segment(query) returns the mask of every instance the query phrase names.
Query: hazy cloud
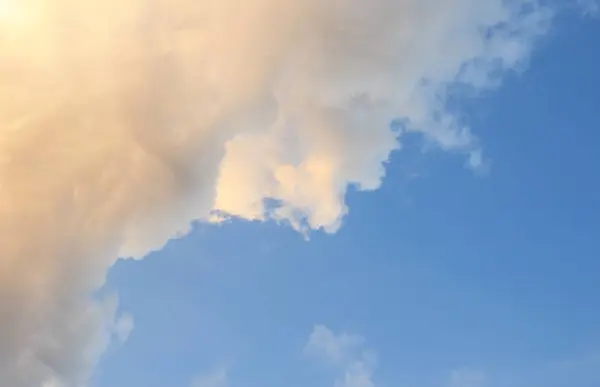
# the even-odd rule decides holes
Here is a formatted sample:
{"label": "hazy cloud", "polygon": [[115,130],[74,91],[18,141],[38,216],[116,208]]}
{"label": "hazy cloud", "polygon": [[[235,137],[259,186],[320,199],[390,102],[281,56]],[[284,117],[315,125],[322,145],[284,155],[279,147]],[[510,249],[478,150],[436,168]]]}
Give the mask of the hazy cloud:
{"label": "hazy cloud", "polygon": [[584,13],[596,15],[600,10],[600,2],[597,0],[577,0],[577,3]]}
{"label": "hazy cloud", "polygon": [[228,387],[227,369],[224,367],[220,367],[209,374],[200,376],[193,381],[191,387]]}
{"label": "hazy cloud", "polygon": [[337,334],[333,333],[330,329],[322,325],[318,325],[314,327],[305,349],[305,353],[335,366],[336,372],[338,375],[335,382],[335,387],[374,387],[372,377],[376,364],[376,358],[374,352],[364,347],[365,341],[362,337],[345,333]]}
{"label": "hazy cloud", "polygon": [[486,387],[486,378],[485,374],[481,371],[472,369],[457,369],[452,371],[450,376],[449,387]]}

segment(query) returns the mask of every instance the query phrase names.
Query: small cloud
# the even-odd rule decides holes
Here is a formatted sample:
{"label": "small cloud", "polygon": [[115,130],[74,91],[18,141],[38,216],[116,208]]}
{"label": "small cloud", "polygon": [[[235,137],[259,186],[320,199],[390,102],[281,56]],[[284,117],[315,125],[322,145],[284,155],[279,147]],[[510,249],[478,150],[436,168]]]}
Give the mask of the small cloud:
{"label": "small cloud", "polygon": [[360,336],[346,333],[336,334],[324,325],[316,325],[313,330],[305,347],[305,353],[326,361],[327,363],[335,365],[339,373],[334,385],[336,387],[375,387],[372,377],[376,363],[376,357],[373,352],[365,348],[365,339]]}
{"label": "small cloud", "polygon": [[376,387],[372,380],[373,368],[366,363],[361,361],[357,361],[349,365],[345,370],[343,378],[341,378],[335,383],[335,387]]}
{"label": "small cloud", "polygon": [[316,325],[311,334],[308,342],[305,348],[305,353],[309,355],[319,357],[337,365],[343,364],[348,358],[353,356],[363,343],[364,339],[360,336],[343,333],[336,335],[328,328],[322,325]]}
{"label": "small cloud", "polygon": [[227,369],[224,367],[219,367],[211,373],[197,377],[192,383],[191,387],[227,387],[228,383],[227,373]]}
{"label": "small cloud", "polygon": [[117,338],[120,343],[124,343],[128,338],[130,334],[134,327],[134,322],[133,317],[129,314],[123,314],[116,320],[112,328],[113,335]]}

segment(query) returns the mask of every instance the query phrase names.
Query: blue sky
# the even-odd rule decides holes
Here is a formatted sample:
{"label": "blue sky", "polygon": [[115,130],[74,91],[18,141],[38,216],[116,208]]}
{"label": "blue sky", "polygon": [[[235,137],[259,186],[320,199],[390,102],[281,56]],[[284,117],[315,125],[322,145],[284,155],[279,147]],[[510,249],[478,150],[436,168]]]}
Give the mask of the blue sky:
{"label": "blue sky", "polygon": [[[423,153],[420,139],[409,141],[403,151],[393,155],[381,190],[368,193],[350,192],[347,201],[351,212],[335,235],[313,233],[309,242],[291,229],[270,223],[233,222],[217,226],[197,225],[192,233],[142,261],[120,261],[110,270],[105,290],[119,293],[120,308],[135,316],[135,328],[126,342],[110,348],[97,371],[96,387],[144,387],[185,386],[214,387],[229,387],[304,387],[333,386],[353,364],[367,364],[375,387],[592,387],[600,385],[600,251],[596,237],[600,234],[600,207],[598,169],[600,78],[598,74],[600,25],[596,19],[564,14],[536,49],[525,73],[508,75],[499,89],[460,102],[463,118],[478,135],[492,166],[484,177],[469,170],[459,155],[432,150]],[[323,357],[306,350],[311,334],[320,324],[335,344],[355,335],[365,339],[350,349],[340,346],[348,358],[335,363],[322,360],[331,354],[321,348]],[[366,361],[363,349],[376,354],[376,360]]]}

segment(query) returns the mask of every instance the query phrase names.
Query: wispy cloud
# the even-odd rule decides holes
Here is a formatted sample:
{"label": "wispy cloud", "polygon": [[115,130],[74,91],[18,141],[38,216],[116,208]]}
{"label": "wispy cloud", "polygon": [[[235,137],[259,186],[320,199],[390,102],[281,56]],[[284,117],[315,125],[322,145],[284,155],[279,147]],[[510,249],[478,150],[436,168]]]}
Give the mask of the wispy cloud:
{"label": "wispy cloud", "polygon": [[521,366],[518,370],[512,369],[497,369],[493,372],[484,369],[474,368],[458,368],[452,371],[448,377],[447,387],[568,387],[573,386],[590,387],[600,385],[600,352],[592,352],[591,353],[569,356],[544,362],[536,366]]}
{"label": "wispy cloud", "polygon": [[199,376],[192,382],[191,387],[227,387],[228,385],[227,369],[224,367],[220,367],[208,374]]}
{"label": "wispy cloud", "polygon": [[577,3],[581,10],[586,14],[597,15],[600,11],[600,1],[596,0],[577,0]]}
{"label": "wispy cloud", "polygon": [[314,327],[305,349],[305,353],[323,361],[327,364],[334,365],[338,375],[335,382],[335,387],[374,387],[373,375],[376,365],[376,360],[375,353],[365,347],[365,341],[362,337],[345,333],[337,334],[333,333],[330,329],[322,325],[318,325]]}
{"label": "wispy cloud", "polygon": [[336,335],[328,328],[323,325],[316,325],[311,334],[305,348],[305,353],[309,355],[319,357],[327,361],[337,365],[342,365],[346,363],[350,360],[356,357],[365,341],[361,336],[344,333]]}

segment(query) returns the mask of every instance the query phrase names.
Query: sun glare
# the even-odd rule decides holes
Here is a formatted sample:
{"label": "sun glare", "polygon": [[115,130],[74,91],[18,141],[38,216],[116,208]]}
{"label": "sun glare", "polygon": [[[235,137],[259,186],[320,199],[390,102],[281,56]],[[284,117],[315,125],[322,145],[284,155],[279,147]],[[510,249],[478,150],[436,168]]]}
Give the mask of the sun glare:
{"label": "sun glare", "polygon": [[11,21],[14,17],[16,13],[16,9],[15,0],[0,0],[0,22],[4,22],[3,23]]}
{"label": "sun glare", "polygon": [[43,2],[27,0],[0,0],[0,27],[15,26],[25,24],[32,23],[37,11],[41,10],[40,6]]}

